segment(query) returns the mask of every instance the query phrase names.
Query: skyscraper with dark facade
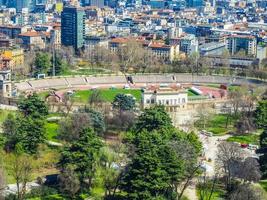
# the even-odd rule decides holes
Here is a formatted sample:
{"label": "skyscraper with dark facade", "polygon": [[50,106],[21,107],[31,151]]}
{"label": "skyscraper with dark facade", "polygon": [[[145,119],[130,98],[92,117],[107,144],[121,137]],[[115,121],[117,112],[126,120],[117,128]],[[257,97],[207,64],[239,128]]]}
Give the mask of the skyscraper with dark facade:
{"label": "skyscraper with dark facade", "polygon": [[187,6],[190,7],[196,8],[199,7],[203,6],[203,0],[187,0]]}
{"label": "skyscraper with dark facade", "polygon": [[105,0],[82,0],[81,3],[82,6],[95,6],[101,8],[105,6]]}
{"label": "skyscraper with dark facade", "polygon": [[63,11],[61,14],[61,39],[62,45],[67,46],[71,46],[75,48],[76,50],[82,47],[83,47],[84,43],[85,31],[85,14],[83,9],[82,8],[72,7],[64,7]]}

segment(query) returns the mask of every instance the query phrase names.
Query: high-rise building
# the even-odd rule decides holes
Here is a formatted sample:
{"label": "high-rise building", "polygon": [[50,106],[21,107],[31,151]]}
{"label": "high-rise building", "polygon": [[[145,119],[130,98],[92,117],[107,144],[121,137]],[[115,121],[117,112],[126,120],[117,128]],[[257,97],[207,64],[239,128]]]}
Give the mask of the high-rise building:
{"label": "high-rise building", "polygon": [[203,0],[187,0],[187,6],[190,7],[196,8],[199,7],[203,6],[203,2],[204,4]]}
{"label": "high-rise building", "polygon": [[100,8],[104,7],[104,0],[90,0],[90,6],[95,6]]}
{"label": "high-rise building", "polygon": [[82,8],[74,7],[64,7],[63,11],[61,14],[61,41],[62,45],[67,46],[73,46],[76,50],[82,47],[83,47],[84,43],[85,31],[85,13],[83,9]]}
{"label": "high-rise building", "polygon": [[231,55],[234,55],[238,53],[239,52],[244,51],[247,55],[256,56],[257,52],[257,42],[256,37],[248,35],[231,35],[226,38],[226,45]]}

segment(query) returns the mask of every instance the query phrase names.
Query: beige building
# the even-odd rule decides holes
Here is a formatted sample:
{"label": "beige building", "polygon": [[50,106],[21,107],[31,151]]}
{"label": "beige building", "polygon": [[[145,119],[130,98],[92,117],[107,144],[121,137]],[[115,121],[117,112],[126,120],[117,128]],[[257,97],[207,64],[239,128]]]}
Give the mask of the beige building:
{"label": "beige building", "polygon": [[[28,31],[30,32],[23,33],[19,35],[19,37],[22,41],[23,47],[26,49],[32,49],[36,48],[43,49],[45,48],[45,43],[43,39],[42,38],[42,33],[37,32],[33,31]],[[43,37],[47,37],[46,34],[48,34],[44,32],[43,35]]]}
{"label": "beige building", "polygon": [[180,109],[186,109],[188,101],[188,95],[186,90],[180,87],[171,87],[173,88],[167,87],[161,87],[155,88],[157,87],[152,87],[147,89],[143,90],[142,95],[142,106],[143,108],[147,108],[156,105],[162,105],[166,107],[167,111],[169,111],[174,112],[179,110]]}

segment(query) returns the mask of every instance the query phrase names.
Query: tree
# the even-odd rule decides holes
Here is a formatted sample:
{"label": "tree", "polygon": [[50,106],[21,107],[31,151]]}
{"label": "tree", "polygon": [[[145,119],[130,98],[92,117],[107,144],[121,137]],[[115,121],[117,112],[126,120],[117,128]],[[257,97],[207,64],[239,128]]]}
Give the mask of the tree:
{"label": "tree", "polygon": [[254,186],[250,184],[240,184],[242,185],[238,185],[230,194],[228,199],[231,200],[242,200],[246,199],[257,200],[263,200],[267,198],[267,197],[264,190],[262,188]]}
{"label": "tree", "polygon": [[36,118],[28,116],[29,117],[25,117],[19,114],[18,113],[16,117],[10,115],[5,121],[4,124],[4,136],[6,137],[5,148],[8,151],[14,151],[17,144],[20,144],[23,149],[26,153],[33,154],[37,153],[38,146],[45,141],[45,122],[43,118]]}
{"label": "tree", "polygon": [[5,150],[9,152],[10,151],[14,149],[17,141],[17,134],[19,123],[19,122],[16,117],[12,114],[8,114],[8,115],[4,122],[3,123],[3,133],[2,133],[5,138]]}
{"label": "tree", "polygon": [[260,150],[264,151],[263,152],[263,153],[259,158],[260,167],[263,177],[267,177],[267,151],[266,153],[267,145],[267,130],[265,127],[265,129],[261,135],[260,136]]}
{"label": "tree", "polygon": [[24,117],[20,117],[16,120],[20,120],[19,125],[17,131],[17,139],[16,143],[20,143],[23,149],[26,153],[32,154],[36,154],[39,146],[39,144],[44,143],[45,139],[46,139],[45,134],[45,121],[42,119],[37,118],[35,119],[31,117],[23,118]]}
{"label": "tree", "polygon": [[68,93],[64,93],[62,100],[63,105],[65,109],[65,110],[62,111],[65,112],[67,116],[68,116],[72,109],[74,102],[73,98]]}
{"label": "tree", "polygon": [[61,170],[62,171],[66,170],[68,167],[72,167],[74,172],[77,174],[82,185],[80,186],[85,186],[90,189],[92,185],[92,181],[95,174],[96,167],[96,163],[99,152],[100,149],[103,145],[99,137],[94,133],[92,129],[88,128],[86,128],[80,133],[80,137],[77,141],[73,141],[70,146],[65,147],[61,154],[61,156],[58,164]]}
{"label": "tree", "polygon": [[75,199],[75,193],[76,195],[80,188],[80,182],[77,176],[74,172],[70,167],[66,167],[68,168],[64,169],[58,177],[59,183],[59,188],[62,194],[66,195],[67,194],[71,199]]}
{"label": "tree", "polygon": [[154,197],[159,196],[167,192],[169,187],[168,183],[167,172],[163,168],[161,160],[159,156],[159,151],[163,149],[158,147],[161,145],[161,135],[157,131],[149,132],[145,130],[138,133],[134,139],[135,151],[134,155],[131,161],[127,167],[122,180],[121,185],[121,189],[127,193],[129,199],[151,199]]}
{"label": "tree", "polygon": [[99,106],[104,102],[101,91],[99,90],[93,90],[92,94],[89,96],[89,100],[88,101],[91,106],[95,106],[97,107]]}
{"label": "tree", "polygon": [[34,63],[35,69],[35,75],[43,73],[41,74],[47,74],[49,71],[52,65],[51,64],[51,55],[48,53],[42,52],[38,52],[36,55]]}
{"label": "tree", "polygon": [[6,184],[4,171],[2,167],[0,169],[0,200],[4,200],[4,197],[3,192],[5,188]]}
{"label": "tree", "polygon": [[135,107],[135,101],[133,97],[128,95],[122,94],[117,94],[115,97],[113,103],[112,101],[112,105],[114,109],[118,109],[120,113],[124,111],[133,111]]}
{"label": "tree", "polygon": [[103,133],[106,129],[106,127],[103,114],[102,113],[87,107],[85,107],[84,110],[79,110],[82,112],[84,112],[88,114],[89,115],[90,123],[90,124],[93,128],[96,133],[100,135],[103,134]]}
{"label": "tree", "polygon": [[209,108],[202,105],[197,108],[198,118],[199,118],[198,121],[202,126],[203,129],[205,129],[208,122],[214,115],[215,114],[213,110]]}
{"label": "tree", "polygon": [[48,108],[44,101],[40,99],[40,98],[36,93],[32,93],[34,94],[29,95],[26,97],[21,98],[18,105],[19,111],[25,115],[23,116],[31,116],[35,118],[38,117],[45,117],[48,113]]}
{"label": "tree", "polygon": [[149,131],[155,130],[159,130],[161,128],[166,128],[173,127],[171,119],[167,112],[165,111],[163,106],[154,106],[156,107],[145,109],[144,111],[140,116],[137,121],[135,128],[136,133],[137,132],[142,130],[145,129]]}
{"label": "tree", "polygon": [[262,148],[266,148],[267,146],[267,129],[265,129],[260,136],[260,147]]}
{"label": "tree", "polygon": [[58,132],[60,138],[66,141],[70,142],[76,140],[78,140],[83,129],[91,127],[90,126],[90,118],[88,114],[84,113],[75,113],[70,116],[62,119],[59,124],[60,124]]}
{"label": "tree", "polygon": [[131,67],[137,66],[140,61],[140,59],[142,55],[142,48],[141,44],[134,40],[129,40],[126,44],[120,45],[117,51],[117,53],[119,60],[120,65],[120,69],[123,74],[125,74],[129,71]]}
{"label": "tree", "polygon": [[[197,158],[199,154],[199,147],[200,143],[195,135],[190,136],[183,132],[176,130],[172,125],[172,123],[167,113],[165,112],[163,107],[158,106],[153,108],[147,109],[144,112],[139,118],[135,128],[130,132],[128,134],[126,138],[128,150],[128,155],[131,159],[122,175],[122,180],[120,186],[121,190],[128,193],[127,194],[128,199],[181,199],[185,190],[198,170]],[[191,145],[196,142],[198,145]]]}
{"label": "tree", "polygon": [[226,142],[222,142],[218,145],[218,149],[216,161],[218,171],[223,173],[225,181],[225,189],[229,191],[232,189],[233,185],[232,186],[232,182],[234,175],[234,167],[236,163],[241,161],[243,153],[238,144]]}
{"label": "tree", "polygon": [[258,105],[255,112],[255,116],[257,125],[262,128],[267,125],[267,100],[263,100],[258,102]]}
{"label": "tree", "polygon": [[215,188],[218,182],[218,176],[219,175],[215,174],[214,178],[211,178],[207,176],[206,172],[203,173],[198,179],[198,183],[197,187],[199,192],[199,196],[200,196],[199,200],[211,200],[213,195],[215,191]]}
{"label": "tree", "polygon": [[27,183],[31,180],[31,177],[33,169],[32,162],[32,158],[28,155],[23,153],[21,147],[18,145],[17,144],[15,152],[11,155],[11,165],[10,172],[11,176],[15,179],[17,188],[17,197],[19,200],[23,200],[26,193],[26,187]]}
{"label": "tree", "polygon": [[106,147],[102,147],[100,153],[99,160],[102,171],[101,175],[103,178],[103,183],[105,190],[105,195],[106,197],[110,196],[114,196],[119,184],[120,176],[120,168],[122,167],[120,162],[120,158],[119,154],[110,148]]}

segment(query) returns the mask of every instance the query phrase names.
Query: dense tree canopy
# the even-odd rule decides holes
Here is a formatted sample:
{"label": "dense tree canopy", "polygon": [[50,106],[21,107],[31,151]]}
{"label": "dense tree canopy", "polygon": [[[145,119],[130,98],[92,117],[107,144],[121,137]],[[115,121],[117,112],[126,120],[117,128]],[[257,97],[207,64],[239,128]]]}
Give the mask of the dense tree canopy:
{"label": "dense tree canopy", "polygon": [[88,128],[86,128],[81,131],[79,139],[77,141],[73,141],[70,146],[65,147],[65,148],[62,152],[61,157],[59,162],[59,166],[62,171],[66,170],[70,166],[78,176],[80,180],[81,183],[85,183],[86,180],[88,180],[88,184],[87,184],[90,188],[92,185],[92,180],[95,174],[95,165],[97,160],[97,156],[99,152],[100,149],[103,145],[99,137],[94,133],[92,129]]}
{"label": "dense tree canopy", "polygon": [[256,114],[256,122],[259,127],[262,127],[267,126],[267,100],[261,100],[263,101],[259,101],[258,105],[255,112]]}
{"label": "dense tree canopy", "polygon": [[[197,168],[197,158],[200,152],[201,144],[195,135],[189,136],[190,135],[175,129],[172,125],[171,120],[163,107],[156,107],[154,108],[146,109],[142,115],[139,118],[135,128],[128,134],[127,143],[130,148],[129,155],[131,159],[124,172],[121,184],[121,190],[126,191],[128,199],[155,199],[160,197],[162,199],[178,199],[182,198],[184,190],[178,191],[178,187],[184,182],[192,178]],[[181,188],[187,188],[186,184]]]}
{"label": "dense tree canopy", "polygon": [[158,130],[164,128],[166,128],[173,127],[172,122],[170,117],[165,111],[163,106],[156,106],[153,108],[145,109],[144,113],[142,113],[138,120],[136,124],[135,131],[140,131],[144,129],[149,130],[147,131]]}
{"label": "dense tree canopy", "polygon": [[48,53],[42,52],[38,52],[36,55],[34,63],[35,71],[36,76],[38,74],[47,74],[49,72],[52,65],[51,62],[51,55]]}
{"label": "dense tree canopy", "polygon": [[26,116],[31,116],[35,118],[38,117],[45,117],[48,113],[48,108],[44,101],[40,99],[40,97],[35,93],[32,94],[27,96],[28,97],[23,97],[20,101],[18,105],[19,110]]}
{"label": "dense tree canopy", "polygon": [[115,97],[113,102],[112,103],[113,108],[117,109],[121,112],[122,111],[132,111],[135,107],[135,101],[133,97],[128,95],[122,94],[117,94]]}

